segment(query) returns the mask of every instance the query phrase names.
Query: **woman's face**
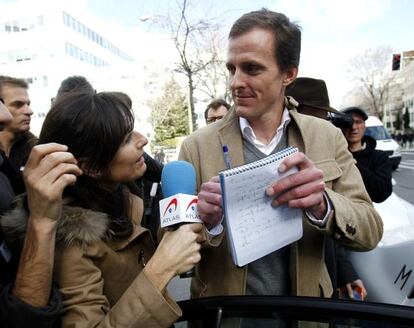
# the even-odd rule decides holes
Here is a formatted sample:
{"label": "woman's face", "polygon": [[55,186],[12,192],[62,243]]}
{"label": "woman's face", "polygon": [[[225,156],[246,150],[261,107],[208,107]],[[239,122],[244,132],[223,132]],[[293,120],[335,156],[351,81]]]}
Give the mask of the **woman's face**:
{"label": "woman's face", "polygon": [[113,159],[109,165],[108,170],[102,175],[102,182],[110,184],[117,183],[123,183],[132,181],[142,176],[146,170],[146,166],[143,155],[144,153],[143,147],[149,142],[143,135],[135,131],[133,131],[126,136],[124,141],[119,148]]}

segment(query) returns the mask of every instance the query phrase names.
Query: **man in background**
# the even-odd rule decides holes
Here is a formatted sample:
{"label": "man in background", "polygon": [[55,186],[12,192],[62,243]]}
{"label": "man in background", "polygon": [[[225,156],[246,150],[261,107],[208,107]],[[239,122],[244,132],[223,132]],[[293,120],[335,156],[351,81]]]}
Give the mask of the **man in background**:
{"label": "man in background", "polygon": [[0,96],[3,100],[4,104],[10,112],[12,116],[12,121],[6,124],[0,134],[0,155],[3,160],[3,166],[2,171],[9,179],[16,195],[23,193],[25,189],[21,172],[21,168],[25,165],[31,149],[36,141],[35,136],[29,131],[31,119],[33,112],[30,106],[31,102],[28,93],[28,85],[24,80],[7,76],[0,76]]}
{"label": "man in background", "polygon": [[89,81],[83,76],[78,75],[74,75],[66,78],[62,81],[57,92],[57,93],[56,97],[52,99],[52,102],[56,100],[56,98],[57,98],[64,95],[68,93],[76,92],[89,93],[93,93],[96,91],[95,90]]}
{"label": "man in background", "polygon": [[[331,107],[326,84],[324,80],[305,77],[298,77],[295,81],[288,89],[286,93],[290,101],[294,103],[297,108],[298,112],[323,119],[329,119],[334,123],[341,122],[340,126],[351,126],[352,122],[345,114]],[[333,297],[354,298],[354,291],[355,287],[359,287],[361,291],[360,298],[363,300],[367,293],[366,289],[363,282],[359,277],[348,257],[343,247],[337,244],[334,239],[327,237],[325,240],[325,261],[334,289]],[[346,295],[342,292],[346,290]]]}
{"label": "man in background", "polygon": [[230,108],[231,107],[225,100],[221,99],[216,99],[209,103],[204,113],[206,123],[209,124],[221,119],[226,115]]}
{"label": "man in background", "polygon": [[349,107],[342,111],[344,113],[352,117],[352,124],[350,127],[342,128],[343,133],[348,143],[348,148],[357,162],[356,164],[360,172],[369,195],[372,201],[378,203],[382,202],[388,198],[392,192],[392,166],[386,153],[380,150],[376,150],[376,140],[369,136],[365,135],[366,126],[365,122],[369,117],[362,108],[356,107]]}

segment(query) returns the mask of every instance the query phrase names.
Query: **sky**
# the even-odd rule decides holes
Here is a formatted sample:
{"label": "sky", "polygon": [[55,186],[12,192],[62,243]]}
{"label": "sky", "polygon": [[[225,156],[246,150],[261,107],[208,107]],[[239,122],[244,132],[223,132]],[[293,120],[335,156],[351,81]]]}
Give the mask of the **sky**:
{"label": "sky", "polygon": [[[332,106],[341,108],[342,98],[354,86],[346,69],[350,59],[367,49],[379,46],[390,46],[394,52],[414,50],[414,26],[411,22],[414,11],[414,1],[408,0],[282,0],[275,1],[265,0],[193,0],[191,7],[191,15],[195,17],[214,18],[220,20],[224,35],[226,35],[232,23],[245,12],[259,9],[263,7],[286,14],[292,20],[298,22],[302,29],[302,49],[299,76],[305,76],[324,79],[327,84]],[[142,42],[143,38],[158,32],[148,20],[144,22],[139,19],[150,16],[162,17],[176,10],[176,0],[72,0],[71,3],[86,10],[90,14],[104,21],[109,30],[117,34],[117,40],[131,52],[142,51],[154,51],[159,56],[170,53],[164,49],[157,49],[157,43]],[[0,0],[0,4],[12,2],[20,0]],[[46,3],[46,0],[36,0],[36,4]]]}

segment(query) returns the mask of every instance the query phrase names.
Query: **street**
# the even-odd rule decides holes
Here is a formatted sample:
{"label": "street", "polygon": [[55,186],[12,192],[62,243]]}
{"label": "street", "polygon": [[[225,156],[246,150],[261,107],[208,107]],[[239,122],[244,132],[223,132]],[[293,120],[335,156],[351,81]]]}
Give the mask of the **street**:
{"label": "street", "polygon": [[398,169],[393,172],[393,176],[397,184],[394,187],[394,192],[400,197],[412,204],[414,204],[414,149],[409,151],[402,151],[402,160]]}

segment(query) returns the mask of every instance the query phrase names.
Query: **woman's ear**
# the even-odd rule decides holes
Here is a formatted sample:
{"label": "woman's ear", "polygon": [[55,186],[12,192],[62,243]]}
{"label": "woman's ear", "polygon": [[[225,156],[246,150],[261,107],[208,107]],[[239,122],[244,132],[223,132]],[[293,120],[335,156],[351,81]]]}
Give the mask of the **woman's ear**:
{"label": "woman's ear", "polygon": [[78,161],[78,165],[81,169],[83,172],[83,174],[95,179],[97,179],[101,178],[102,174],[102,172],[95,170],[90,169],[88,164],[87,160],[83,159],[79,159]]}
{"label": "woman's ear", "polygon": [[88,171],[87,171],[83,174],[87,174],[86,175],[91,177],[97,180],[101,178],[102,174],[101,172],[94,170],[90,170]]}

